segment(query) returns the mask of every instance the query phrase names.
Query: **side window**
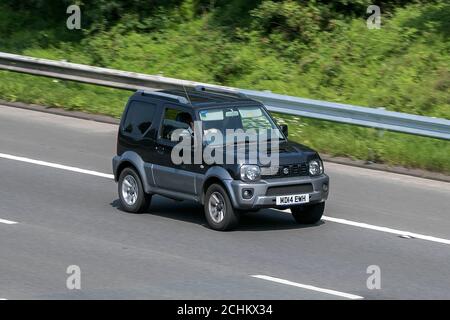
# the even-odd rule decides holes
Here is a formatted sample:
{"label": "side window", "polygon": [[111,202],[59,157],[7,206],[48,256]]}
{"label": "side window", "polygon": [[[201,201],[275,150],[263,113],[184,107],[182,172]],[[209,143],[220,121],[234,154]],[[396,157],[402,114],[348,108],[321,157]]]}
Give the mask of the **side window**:
{"label": "side window", "polygon": [[173,108],[169,107],[170,108],[166,108],[160,133],[160,137],[163,139],[170,140],[173,132],[178,129],[185,129],[192,130],[193,121],[192,115],[188,112]]}
{"label": "side window", "polygon": [[154,116],[156,108],[155,104],[148,103],[137,101],[133,101],[130,105],[127,112],[123,127],[124,132],[129,135],[137,138],[142,137],[151,126]]}

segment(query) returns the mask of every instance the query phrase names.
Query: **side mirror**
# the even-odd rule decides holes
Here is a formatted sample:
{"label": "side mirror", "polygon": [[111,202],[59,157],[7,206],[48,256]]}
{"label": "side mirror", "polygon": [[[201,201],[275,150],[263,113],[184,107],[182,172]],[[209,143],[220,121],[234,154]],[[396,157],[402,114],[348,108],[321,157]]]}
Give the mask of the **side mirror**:
{"label": "side mirror", "polygon": [[287,137],[288,137],[288,126],[286,124],[282,124],[281,123],[280,128],[283,134]]}

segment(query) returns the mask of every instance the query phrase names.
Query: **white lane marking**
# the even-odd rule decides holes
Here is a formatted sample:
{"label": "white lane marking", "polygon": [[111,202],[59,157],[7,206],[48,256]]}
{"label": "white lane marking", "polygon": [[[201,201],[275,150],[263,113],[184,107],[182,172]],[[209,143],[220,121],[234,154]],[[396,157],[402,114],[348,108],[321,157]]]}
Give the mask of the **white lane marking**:
{"label": "white lane marking", "polygon": [[[345,219],[337,218],[326,216],[322,216],[322,220],[353,226],[367,229],[389,233],[398,235],[404,238],[408,238],[415,239],[413,238],[439,243],[446,244],[450,245],[450,240],[448,239],[441,238],[405,231],[400,230],[386,227],[378,226],[360,222],[353,221]],[[290,213],[290,209],[278,209],[278,211]]]}
{"label": "white lane marking", "polygon": [[346,298],[351,299],[365,299],[361,296],[351,294],[333,290],[321,288],[309,285],[302,284],[295,282],[291,281],[264,275],[251,275],[251,277],[261,279],[278,283],[297,287],[309,290],[311,290],[319,292],[337,296]]}
{"label": "white lane marking", "polygon": [[63,170],[75,172],[90,175],[97,176],[110,179],[114,179],[114,176],[112,174],[108,174],[95,171],[82,169],[80,168],[53,163],[44,161],[36,160],[28,158],[16,156],[2,153],[0,153],[0,158],[24,162],[43,166],[50,167]]}
{"label": "white lane marking", "polygon": [[12,225],[13,224],[17,224],[18,222],[8,220],[2,219],[0,219],[0,223]]}
{"label": "white lane marking", "polygon": [[343,224],[353,226],[374,230],[389,233],[398,235],[404,237],[420,239],[439,243],[446,244],[450,245],[450,240],[442,238],[431,236],[405,231],[384,227],[372,225],[365,223],[357,222],[344,219],[336,218],[327,216],[323,216],[322,219],[323,220]]}

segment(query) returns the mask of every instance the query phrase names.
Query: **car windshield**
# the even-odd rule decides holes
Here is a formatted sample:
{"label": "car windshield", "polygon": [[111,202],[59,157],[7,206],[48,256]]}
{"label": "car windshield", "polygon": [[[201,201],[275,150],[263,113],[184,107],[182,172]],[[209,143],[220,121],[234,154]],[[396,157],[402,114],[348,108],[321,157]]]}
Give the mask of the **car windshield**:
{"label": "car windshield", "polygon": [[[251,137],[260,141],[273,139],[284,140],[284,137],[272,119],[262,107],[258,106],[242,106],[236,107],[233,106],[229,107],[201,109],[197,112],[202,123],[203,134],[206,136],[208,133],[220,132],[225,137],[227,129],[236,130],[243,130]],[[223,143],[222,141],[208,140],[207,136],[205,142],[208,144]]]}

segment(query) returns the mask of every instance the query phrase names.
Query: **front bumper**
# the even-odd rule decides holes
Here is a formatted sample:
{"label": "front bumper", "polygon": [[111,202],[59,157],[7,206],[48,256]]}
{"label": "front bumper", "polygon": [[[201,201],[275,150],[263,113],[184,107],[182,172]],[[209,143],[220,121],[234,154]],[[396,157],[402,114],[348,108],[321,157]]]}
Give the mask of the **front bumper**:
{"label": "front bumper", "polygon": [[[233,206],[237,209],[250,209],[282,207],[276,205],[276,198],[277,196],[293,194],[293,193],[274,194],[268,193],[269,187],[278,187],[299,186],[299,189],[310,189],[306,192],[295,192],[298,193],[308,193],[310,197],[310,203],[319,203],[324,201],[328,198],[329,188],[329,177],[325,174],[321,175],[316,177],[305,176],[303,177],[282,178],[261,180],[254,183],[248,183],[238,180],[229,180],[225,182],[229,191]],[[244,199],[242,194],[244,189],[253,189],[253,196],[249,199]],[[324,190],[324,185],[326,185],[326,190]],[[302,188],[307,186],[309,188]]]}

